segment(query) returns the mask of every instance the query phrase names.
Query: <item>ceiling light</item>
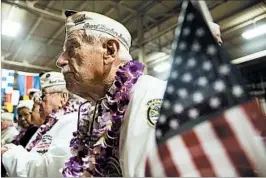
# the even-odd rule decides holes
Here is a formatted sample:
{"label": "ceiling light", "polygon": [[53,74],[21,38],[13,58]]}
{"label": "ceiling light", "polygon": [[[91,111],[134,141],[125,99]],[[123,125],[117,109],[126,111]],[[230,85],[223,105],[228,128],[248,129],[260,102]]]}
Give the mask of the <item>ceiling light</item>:
{"label": "ceiling light", "polygon": [[159,72],[163,72],[170,69],[170,65],[169,62],[165,62],[158,64],[152,69],[155,71],[159,73]]}
{"label": "ceiling light", "polygon": [[256,59],[261,58],[265,56],[266,56],[266,50],[265,50],[255,53],[242,57],[235,59],[232,61],[230,62],[234,64],[238,64],[242,63]]}
{"label": "ceiling light", "polygon": [[259,36],[263,34],[266,34],[266,25],[260,25],[262,26],[258,26],[250,30],[248,30],[242,34],[243,38],[247,39],[251,39],[255,37]]}
{"label": "ceiling light", "polygon": [[17,36],[20,30],[21,26],[18,22],[11,21],[9,20],[5,20],[2,25],[2,34],[8,36],[14,37]]}

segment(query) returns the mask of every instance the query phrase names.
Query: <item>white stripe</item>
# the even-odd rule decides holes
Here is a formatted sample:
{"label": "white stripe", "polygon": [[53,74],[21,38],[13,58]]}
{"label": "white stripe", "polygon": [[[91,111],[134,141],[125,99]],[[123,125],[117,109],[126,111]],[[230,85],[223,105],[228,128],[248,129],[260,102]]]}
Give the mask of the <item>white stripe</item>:
{"label": "white stripe", "polygon": [[39,73],[31,73],[25,72],[17,71],[17,74],[21,75],[30,76],[39,76]]}
{"label": "white stripe", "polygon": [[256,171],[259,175],[260,176],[266,176],[266,150],[265,145],[262,140],[263,139],[255,139],[259,137],[258,136],[257,132],[250,121],[249,121],[247,116],[242,108],[237,107],[229,110],[225,113],[226,119],[230,124],[230,125],[234,131],[240,144],[244,149],[246,151],[247,155],[251,161],[252,160],[255,163]]}
{"label": "white stripe", "polygon": [[172,156],[173,161],[175,164],[177,168],[177,169],[180,173],[180,177],[199,177],[201,176],[194,164],[191,158],[191,156],[188,149],[187,148],[182,139],[180,136],[179,136],[171,138],[168,142],[167,140],[167,145]]}
{"label": "white stripe", "polygon": [[164,169],[158,154],[157,148],[155,147],[152,149],[150,149],[149,159],[149,163],[151,175],[153,178],[153,176],[158,177],[166,177],[165,172],[164,174]]}
{"label": "white stripe", "polygon": [[195,128],[195,132],[197,135],[199,139],[204,151],[206,155],[209,159],[214,169],[214,171],[217,177],[237,177],[238,175],[234,167],[230,161],[221,142],[220,141],[216,136],[211,126],[210,122],[206,121]]}

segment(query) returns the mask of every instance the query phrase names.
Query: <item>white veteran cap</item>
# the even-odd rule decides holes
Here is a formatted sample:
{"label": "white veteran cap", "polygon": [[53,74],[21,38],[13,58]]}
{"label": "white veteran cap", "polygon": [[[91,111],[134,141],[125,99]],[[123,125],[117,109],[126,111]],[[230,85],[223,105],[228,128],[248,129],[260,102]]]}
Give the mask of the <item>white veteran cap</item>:
{"label": "white veteran cap", "polygon": [[40,92],[40,90],[35,88],[32,88],[28,90],[28,94],[38,92]]}
{"label": "white veteran cap", "polygon": [[47,87],[49,87],[59,85],[66,85],[66,84],[63,74],[59,72],[47,72],[42,75],[40,79],[41,87],[43,89]]}
{"label": "white veteran cap", "polygon": [[114,37],[120,41],[125,47],[128,51],[131,45],[131,36],[129,32],[125,26],[115,20],[101,14],[96,13],[92,12],[85,12],[87,11],[78,12],[70,10],[66,10],[65,12],[66,18],[67,16],[66,23],[66,35],[72,31],[74,30],[81,29],[98,31],[104,33],[108,34]]}
{"label": "white veteran cap", "polygon": [[20,101],[19,102],[19,103],[17,107],[17,110],[21,108],[28,108],[31,112],[34,104],[35,103],[31,100],[22,100]]}

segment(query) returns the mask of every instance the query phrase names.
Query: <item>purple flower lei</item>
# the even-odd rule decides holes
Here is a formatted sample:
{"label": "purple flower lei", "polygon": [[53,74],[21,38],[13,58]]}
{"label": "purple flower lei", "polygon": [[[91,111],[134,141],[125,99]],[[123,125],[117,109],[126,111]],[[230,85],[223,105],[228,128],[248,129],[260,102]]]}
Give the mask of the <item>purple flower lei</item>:
{"label": "purple flower lei", "polygon": [[[112,139],[110,135],[115,132],[120,131],[121,122],[123,118],[129,102],[131,97],[130,93],[132,88],[139,78],[143,73],[144,68],[143,64],[137,61],[128,61],[123,67],[119,67],[113,84],[109,90],[106,95],[105,100],[101,100],[100,106],[101,106],[98,112],[98,119],[99,127],[93,129],[93,134],[97,139],[96,143],[92,146],[88,146],[88,130],[84,129],[78,128],[78,131],[73,133],[73,137],[70,143],[71,151],[73,156],[68,159],[65,164],[66,167],[61,170],[64,177],[77,177],[86,176],[85,172],[86,172],[93,176],[106,176],[100,172],[105,168],[101,166],[101,162],[105,162],[106,159],[105,154],[105,149],[107,146],[106,139]],[[80,118],[79,122],[81,122],[82,127],[89,128],[88,114],[92,114],[85,109],[81,109],[80,112],[82,117]],[[94,107],[90,107],[90,111],[94,111]]]}
{"label": "purple flower lei", "polygon": [[69,114],[67,113],[77,112],[78,109],[77,109],[80,104],[80,102],[78,101],[71,101],[71,100],[67,102],[67,103],[63,108],[58,110],[59,111],[52,111],[52,113],[47,116],[44,123],[41,125],[37,131],[37,135],[35,139],[28,145],[26,147],[27,151],[31,151],[42,138],[44,134],[46,134],[55,124],[58,120],[57,118],[62,115]]}
{"label": "purple flower lei", "polygon": [[21,129],[19,133],[12,142],[13,144],[18,145],[19,145],[20,141],[20,140],[25,134],[28,129],[22,128]]}

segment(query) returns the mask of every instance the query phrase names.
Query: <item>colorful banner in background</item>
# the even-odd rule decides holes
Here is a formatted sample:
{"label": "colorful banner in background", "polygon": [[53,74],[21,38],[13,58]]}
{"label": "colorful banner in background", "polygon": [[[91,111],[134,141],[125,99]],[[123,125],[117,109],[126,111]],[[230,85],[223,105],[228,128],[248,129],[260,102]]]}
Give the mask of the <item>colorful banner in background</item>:
{"label": "colorful banner in background", "polygon": [[28,99],[28,90],[32,88],[39,89],[40,89],[40,81],[39,74],[37,73],[31,73],[21,72],[17,72],[17,84],[20,95],[21,96],[23,96],[23,100]]}
{"label": "colorful banner in background", "polygon": [[4,105],[9,112],[13,112],[12,98],[12,94],[14,86],[14,79],[15,71],[13,70],[1,69],[1,75],[2,79],[1,88],[1,103],[2,107]]}

